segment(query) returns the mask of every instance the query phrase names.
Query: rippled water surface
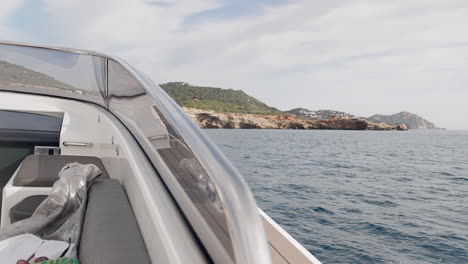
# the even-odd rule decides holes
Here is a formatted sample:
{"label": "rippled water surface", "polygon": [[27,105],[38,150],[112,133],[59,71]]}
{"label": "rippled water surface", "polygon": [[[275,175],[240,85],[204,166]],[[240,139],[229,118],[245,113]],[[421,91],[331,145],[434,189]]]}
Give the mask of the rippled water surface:
{"label": "rippled water surface", "polygon": [[258,205],[324,263],[468,263],[468,132],[446,131],[424,131],[392,132],[376,131],[274,130],[204,130],[233,162],[244,176],[255,194]]}

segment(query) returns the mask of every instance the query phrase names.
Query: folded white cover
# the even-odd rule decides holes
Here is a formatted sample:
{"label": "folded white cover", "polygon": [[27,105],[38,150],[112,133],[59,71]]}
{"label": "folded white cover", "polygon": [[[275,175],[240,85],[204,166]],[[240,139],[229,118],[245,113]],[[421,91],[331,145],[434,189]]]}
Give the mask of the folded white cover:
{"label": "folded white cover", "polygon": [[56,259],[66,255],[65,252],[68,251],[69,245],[66,241],[44,240],[32,234],[23,234],[0,241],[0,257],[1,263],[10,263],[15,264],[22,260],[28,263],[34,263],[37,258]]}

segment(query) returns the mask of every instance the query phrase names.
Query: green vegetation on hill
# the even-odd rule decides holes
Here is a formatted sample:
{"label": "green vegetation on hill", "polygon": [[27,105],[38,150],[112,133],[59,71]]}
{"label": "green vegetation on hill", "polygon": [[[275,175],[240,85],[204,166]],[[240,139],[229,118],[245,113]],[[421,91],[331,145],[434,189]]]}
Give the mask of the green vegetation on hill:
{"label": "green vegetation on hill", "polygon": [[274,115],[281,114],[281,111],[275,108],[271,107],[239,90],[195,86],[181,82],[172,82],[159,85],[180,105],[189,108],[194,108],[208,110],[212,110],[220,112],[235,113],[246,113],[255,114]]}
{"label": "green vegetation on hill", "polygon": [[49,87],[53,87],[72,91],[77,89],[72,86],[57,80],[49,75],[35,71],[29,69],[19,65],[10,63],[6,61],[0,60],[0,82],[27,85],[40,86]]}

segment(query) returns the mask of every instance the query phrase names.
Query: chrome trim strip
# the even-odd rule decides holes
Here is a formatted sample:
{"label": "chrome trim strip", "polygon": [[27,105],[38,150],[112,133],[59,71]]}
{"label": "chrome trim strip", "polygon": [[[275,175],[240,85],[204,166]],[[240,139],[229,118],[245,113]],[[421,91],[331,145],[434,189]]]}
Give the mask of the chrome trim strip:
{"label": "chrome trim strip", "polygon": [[89,55],[100,56],[106,58],[110,57],[106,55],[105,54],[94,51],[83,50],[79,49],[73,49],[69,48],[59,47],[44,45],[34,44],[19,42],[3,40],[0,40],[0,44],[16,46],[21,46],[26,47],[37,48],[53,50],[66,52],[71,53]]}
{"label": "chrome trim strip", "polygon": [[149,137],[149,140],[155,140],[164,139],[168,139],[168,136],[167,135],[163,135],[161,136],[155,136]]}
{"label": "chrome trim strip", "polygon": [[87,142],[78,142],[64,141],[63,144],[65,146],[69,146],[86,147],[92,147],[93,145],[93,143]]}

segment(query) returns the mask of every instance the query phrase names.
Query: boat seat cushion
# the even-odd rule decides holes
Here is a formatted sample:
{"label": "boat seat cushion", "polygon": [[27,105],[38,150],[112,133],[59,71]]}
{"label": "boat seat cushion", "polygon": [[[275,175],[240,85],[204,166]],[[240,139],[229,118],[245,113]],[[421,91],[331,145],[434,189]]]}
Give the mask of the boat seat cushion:
{"label": "boat seat cushion", "polygon": [[109,176],[102,162],[98,157],[86,156],[58,155],[28,155],[23,161],[13,182],[13,186],[36,187],[52,187],[52,186],[58,178],[58,173],[67,163],[78,162],[82,164],[95,164],[102,172],[100,179],[108,179]]}
{"label": "boat seat cushion", "polygon": [[12,223],[31,217],[34,212],[39,205],[43,201],[49,196],[46,195],[33,195],[25,198],[16,204],[10,209],[9,214],[11,222]]}
{"label": "boat seat cushion", "polygon": [[89,190],[87,207],[79,249],[79,259],[82,264],[137,263],[142,264],[151,263],[146,247],[128,199],[123,188],[117,180],[109,179],[103,179],[94,181]]}

